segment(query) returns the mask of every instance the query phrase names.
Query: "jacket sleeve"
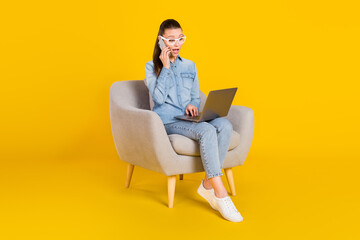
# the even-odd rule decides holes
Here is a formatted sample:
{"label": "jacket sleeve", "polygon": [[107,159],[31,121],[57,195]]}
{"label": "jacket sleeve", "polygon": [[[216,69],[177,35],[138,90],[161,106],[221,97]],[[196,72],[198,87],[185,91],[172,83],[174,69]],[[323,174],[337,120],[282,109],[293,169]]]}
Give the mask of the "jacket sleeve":
{"label": "jacket sleeve", "polygon": [[145,63],[145,70],[147,85],[150,93],[153,100],[156,104],[160,105],[164,103],[169,93],[170,88],[174,86],[175,83],[173,74],[171,70],[167,68],[163,67],[158,78],[155,72],[153,64],[149,63]]}
{"label": "jacket sleeve", "polygon": [[197,71],[196,65],[194,62],[194,66],[195,76],[193,86],[191,92],[191,100],[189,104],[190,104],[197,107],[199,111],[200,104],[201,102],[199,88],[199,81]]}

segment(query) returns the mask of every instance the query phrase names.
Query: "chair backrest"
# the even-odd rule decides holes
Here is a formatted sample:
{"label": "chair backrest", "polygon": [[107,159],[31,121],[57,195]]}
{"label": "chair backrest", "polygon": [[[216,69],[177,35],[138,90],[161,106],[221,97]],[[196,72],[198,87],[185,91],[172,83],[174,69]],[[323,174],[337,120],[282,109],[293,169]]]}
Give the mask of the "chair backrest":
{"label": "chair backrest", "polygon": [[[123,106],[126,105],[137,108],[150,110],[149,96],[149,92],[143,80],[131,80],[129,81],[122,81],[114,82],[111,87],[110,92],[110,98],[114,101],[118,103]],[[203,108],[207,97],[200,89],[200,99],[201,97],[200,112]]]}
{"label": "chair backrest", "polygon": [[111,85],[110,92],[110,98],[121,106],[127,107],[126,106],[144,109],[150,109],[149,100],[149,93],[147,88],[142,80],[132,80],[128,81],[121,81],[115,82]]}

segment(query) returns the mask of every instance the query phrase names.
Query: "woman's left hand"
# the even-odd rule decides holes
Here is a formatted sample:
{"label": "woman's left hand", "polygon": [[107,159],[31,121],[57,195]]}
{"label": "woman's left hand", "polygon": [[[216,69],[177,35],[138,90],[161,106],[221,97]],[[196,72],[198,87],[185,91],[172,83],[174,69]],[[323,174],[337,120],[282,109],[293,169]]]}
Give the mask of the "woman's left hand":
{"label": "woman's left hand", "polygon": [[186,113],[188,116],[190,112],[191,116],[198,116],[198,111],[197,107],[194,106],[190,104],[188,104],[185,111],[186,111]]}

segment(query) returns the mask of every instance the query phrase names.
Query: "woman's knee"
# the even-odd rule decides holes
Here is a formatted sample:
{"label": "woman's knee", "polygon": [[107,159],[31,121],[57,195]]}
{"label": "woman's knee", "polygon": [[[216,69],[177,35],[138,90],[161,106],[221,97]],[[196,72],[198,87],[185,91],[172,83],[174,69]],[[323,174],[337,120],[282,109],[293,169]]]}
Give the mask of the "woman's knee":
{"label": "woman's knee", "polygon": [[218,120],[218,124],[220,127],[219,131],[224,131],[231,132],[233,131],[233,127],[231,123],[228,119],[224,118],[219,118]]}
{"label": "woman's knee", "polygon": [[199,139],[205,136],[213,135],[216,136],[216,128],[212,125],[207,122],[202,122],[198,123],[198,131]]}
{"label": "woman's knee", "polygon": [[226,127],[225,127],[228,131],[232,132],[233,130],[233,126],[231,122],[227,119],[223,118],[227,121],[225,121],[226,123]]}

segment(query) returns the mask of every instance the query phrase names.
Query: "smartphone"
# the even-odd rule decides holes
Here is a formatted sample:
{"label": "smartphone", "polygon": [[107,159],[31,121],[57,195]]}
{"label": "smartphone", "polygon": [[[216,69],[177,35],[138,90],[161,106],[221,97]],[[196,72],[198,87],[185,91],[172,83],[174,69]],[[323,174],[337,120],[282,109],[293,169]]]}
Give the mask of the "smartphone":
{"label": "smartphone", "polygon": [[158,43],[161,50],[164,50],[162,49],[167,46],[165,44],[163,40],[163,39],[160,39]]}

